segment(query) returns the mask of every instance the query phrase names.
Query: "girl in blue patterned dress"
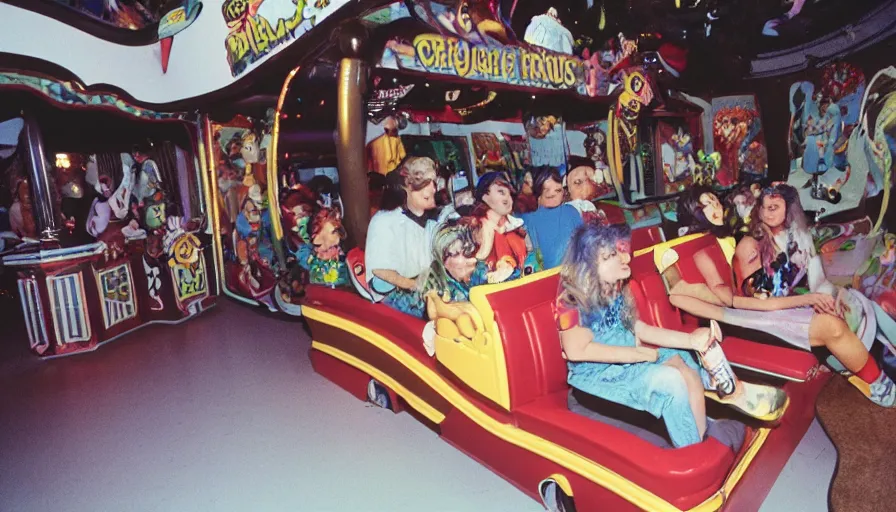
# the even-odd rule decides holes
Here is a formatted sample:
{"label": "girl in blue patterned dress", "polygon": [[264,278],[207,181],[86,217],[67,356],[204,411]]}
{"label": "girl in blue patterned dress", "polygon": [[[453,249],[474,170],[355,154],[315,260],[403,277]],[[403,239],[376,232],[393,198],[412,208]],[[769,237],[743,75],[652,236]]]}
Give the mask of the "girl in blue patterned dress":
{"label": "girl in blue patterned dress", "polygon": [[[627,226],[602,226],[592,223],[580,227],[572,237],[561,271],[561,278],[555,310],[564,356],[568,362],[568,382],[572,387],[601,398],[647,412],[664,421],[674,447],[682,447],[704,440],[707,424],[703,389],[711,387],[710,376],[698,363],[692,350],[703,351],[709,346],[712,336],[710,329],[701,328],[689,334],[651,326],[639,320],[626,281],[631,277],[629,245],[630,232]],[[659,348],[644,346],[643,341]]]}

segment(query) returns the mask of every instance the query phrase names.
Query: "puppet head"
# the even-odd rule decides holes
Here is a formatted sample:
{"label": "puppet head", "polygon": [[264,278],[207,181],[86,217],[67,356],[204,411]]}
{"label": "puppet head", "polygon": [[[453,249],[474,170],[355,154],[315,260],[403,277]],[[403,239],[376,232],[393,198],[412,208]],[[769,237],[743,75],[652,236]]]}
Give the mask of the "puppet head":
{"label": "puppet head", "polygon": [[318,259],[325,260],[337,260],[342,253],[341,244],[346,237],[346,232],[342,224],[342,217],[339,210],[331,208],[322,208],[315,214],[310,223],[310,236],[314,251]]}
{"label": "puppet head", "polygon": [[437,169],[435,162],[429,157],[407,157],[399,166],[397,170],[398,187],[404,197],[404,204],[409,210],[418,215],[436,207],[435,198],[436,191]]}
{"label": "puppet head", "polygon": [[501,217],[507,216],[512,212],[514,199],[516,195],[515,189],[505,173],[494,171],[483,174],[478,181],[475,193],[478,211],[487,210],[491,210]]}
{"label": "puppet head", "polygon": [[725,221],[725,213],[724,208],[717,196],[708,186],[696,186],[691,188],[679,199],[677,212],[680,225],[688,228],[688,233],[698,233],[709,232],[718,237],[728,237],[730,233]]}
{"label": "puppet head", "polygon": [[447,288],[447,280],[448,276],[461,283],[469,283],[477,264],[475,254],[479,247],[476,241],[476,230],[475,221],[469,218],[450,221],[443,225],[436,234],[433,241],[433,262],[430,279],[436,289],[443,291]]}
{"label": "puppet head", "polygon": [[583,162],[573,163],[571,158],[570,166],[573,168],[566,174],[565,183],[571,200],[581,200],[590,201],[596,198],[599,194],[598,185],[598,178],[596,170],[590,162]]}
{"label": "puppet head", "polygon": [[548,167],[541,170],[534,179],[533,192],[537,200],[540,207],[549,208],[555,208],[561,205],[565,199],[565,192],[563,188],[563,179],[557,169],[553,167]]}
{"label": "puppet head", "polygon": [[244,161],[248,164],[258,163],[260,160],[260,149],[258,139],[254,132],[248,131],[242,138],[239,152]]}

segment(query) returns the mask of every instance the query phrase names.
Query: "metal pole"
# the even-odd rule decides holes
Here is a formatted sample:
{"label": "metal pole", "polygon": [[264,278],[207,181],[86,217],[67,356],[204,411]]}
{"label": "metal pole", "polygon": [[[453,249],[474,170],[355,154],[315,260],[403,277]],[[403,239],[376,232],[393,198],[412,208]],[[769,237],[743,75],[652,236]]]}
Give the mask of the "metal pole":
{"label": "metal pole", "polygon": [[347,246],[365,247],[367,228],[370,220],[365,143],[366,124],[364,96],[367,79],[367,66],[360,58],[364,38],[362,30],[355,30],[349,25],[340,35],[340,47],[346,56],[341,59],[339,67],[337,113],[337,132],[336,147],[341,195],[345,211],[345,223],[348,237]]}
{"label": "metal pole", "polygon": [[29,115],[24,115],[25,123],[22,135],[26,150],[25,155],[30,173],[30,184],[32,196],[33,210],[42,240],[53,241],[58,241],[60,231],[59,220],[61,215],[60,205],[55,199],[53,188],[54,177],[50,168],[47,163],[44,145],[40,130],[35,118]]}

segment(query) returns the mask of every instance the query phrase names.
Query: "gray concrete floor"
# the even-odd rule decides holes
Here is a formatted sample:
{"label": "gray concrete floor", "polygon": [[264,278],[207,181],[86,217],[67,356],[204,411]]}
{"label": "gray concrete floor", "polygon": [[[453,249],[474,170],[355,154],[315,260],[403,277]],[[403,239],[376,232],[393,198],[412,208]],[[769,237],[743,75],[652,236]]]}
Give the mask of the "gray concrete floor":
{"label": "gray concrete floor", "polygon": [[[266,511],[435,511],[535,512],[543,508],[499,477],[444,442],[408,414],[394,414],[359,401],[313,372],[306,354],[310,343],[300,323],[270,317],[222,299],[220,305],[197,319],[178,326],[152,326],[107,345],[93,353],[41,362],[27,353],[25,336],[14,321],[4,321],[0,342],[0,511],[119,512]],[[819,426],[814,424],[783,472],[762,510],[794,512],[826,510],[827,488],[837,455]]]}

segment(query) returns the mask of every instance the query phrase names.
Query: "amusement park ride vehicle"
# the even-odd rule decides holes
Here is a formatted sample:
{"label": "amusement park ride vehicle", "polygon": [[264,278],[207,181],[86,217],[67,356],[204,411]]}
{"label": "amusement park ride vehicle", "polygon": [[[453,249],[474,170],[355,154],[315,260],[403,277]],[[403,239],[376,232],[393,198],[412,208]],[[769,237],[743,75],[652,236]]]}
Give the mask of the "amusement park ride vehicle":
{"label": "amusement park ride vehicle", "polygon": [[[776,425],[750,424],[746,441],[737,453],[714,440],[674,450],[653,417],[621,417],[609,403],[581,406],[566,382],[566,368],[551,307],[556,295],[558,270],[536,273],[514,282],[473,287],[465,318],[436,318],[435,357],[430,357],[423,348],[424,322],[365,300],[352,292],[312,286],[303,309],[313,337],[311,357],[315,370],[361,399],[367,399],[372,380],[386,389],[393,412],[407,410],[436,431],[444,439],[505,478],[552,510],[742,510],[758,508],[814,417],[814,399],[830,375],[810,353],[728,336],[722,345],[736,371],[785,390],[791,403]],[[671,246],[680,254],[679,269],[684,277],[700,278],[688,255],[705,248],[720,268],[729,268],[723,242],[707,234],[678,239],[636,252],[632,265],[632,289],[644,322],[681,331],[693,330],[697,320],[671,306],[654,260]]]}

